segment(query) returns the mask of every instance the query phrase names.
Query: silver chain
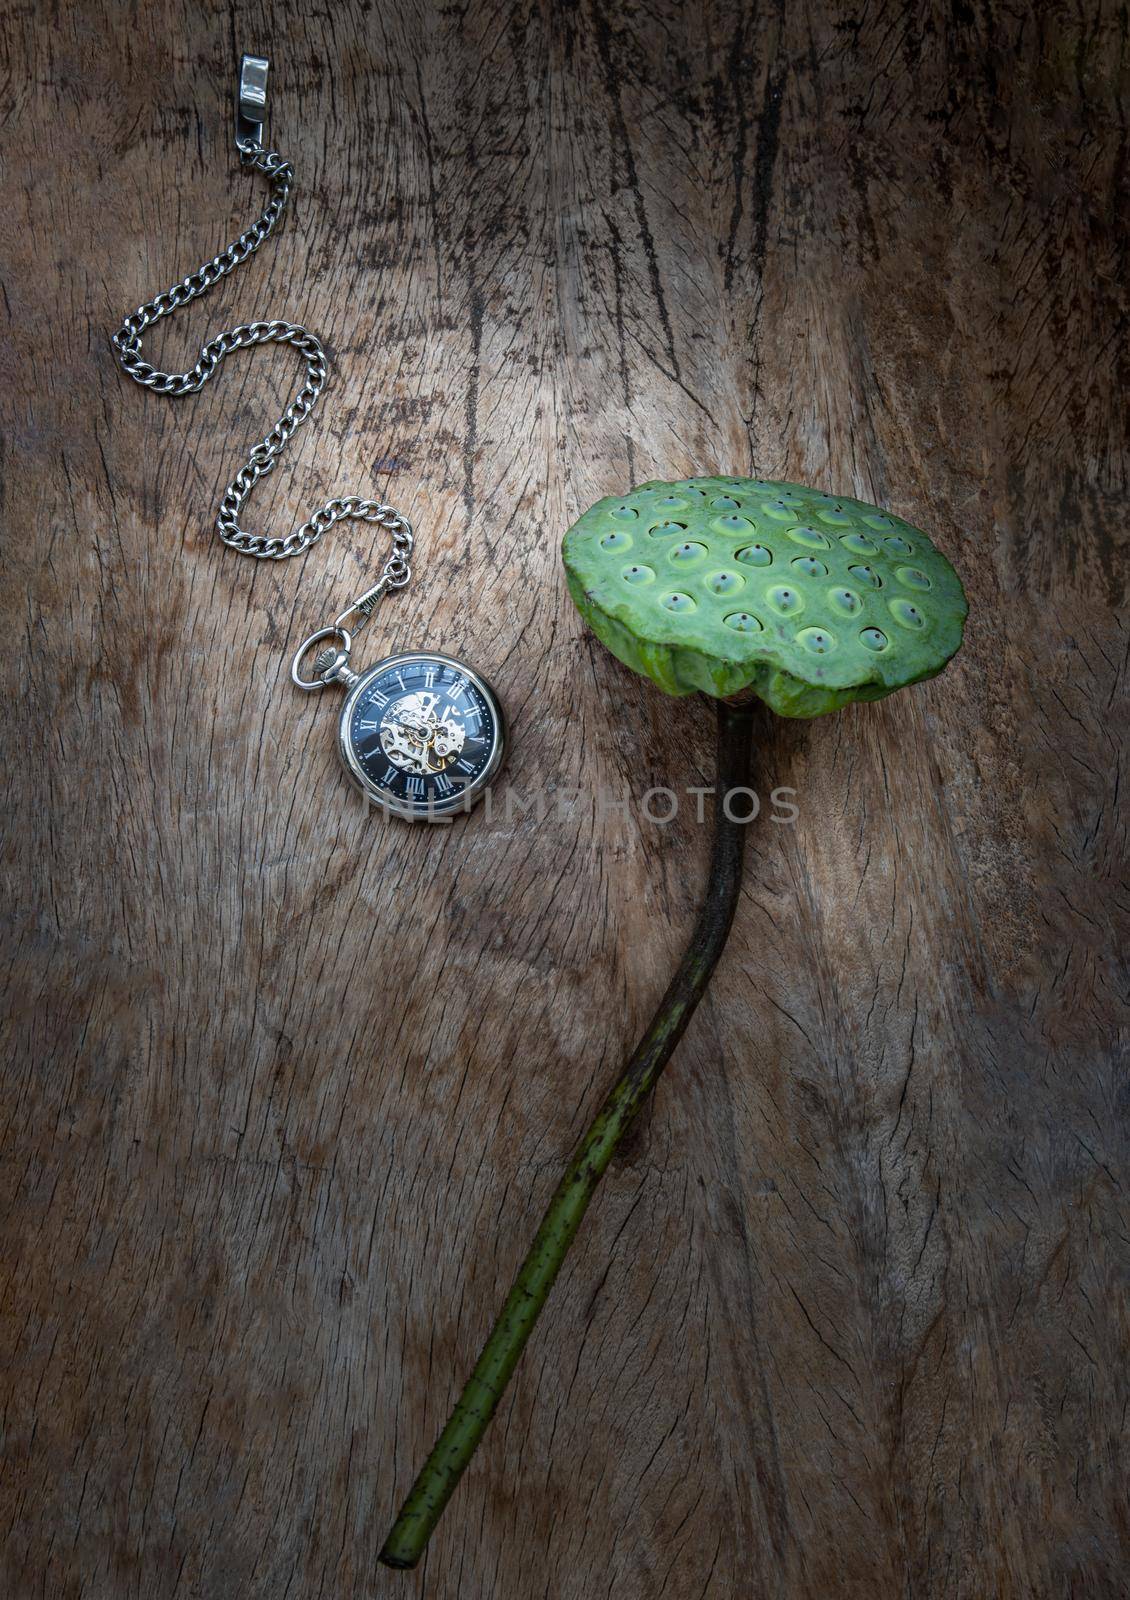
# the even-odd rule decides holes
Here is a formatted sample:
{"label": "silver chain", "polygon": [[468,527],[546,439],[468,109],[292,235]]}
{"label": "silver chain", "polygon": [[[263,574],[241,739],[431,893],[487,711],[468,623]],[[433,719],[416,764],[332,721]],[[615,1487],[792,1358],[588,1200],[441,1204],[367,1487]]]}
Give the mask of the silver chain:
{"label": "silver chain", "polygon": [[268,177],[272,194],[261,216],[220,254],[128,315],[111,341],[122,368],[134,381],[155,392],[177,397],[197,392],[215,373],[226,356],[236,350],[267,343],[290,344],[306,362],[306,380],[278,422],[249,452],[248,458],[225,491],[216,521],[218,536],[229,547],[257,558],[279,560],[304,552],[339,520],[356,518],[385,527],[393,542],[376,590],[398,588],[409,582],[413,535],[410,523],[389,505],[352,496],[330,500],[293,532],[282,538],[250,533],[239,527],[238,516],[256,482],[271,471],[290,438],[311,413],[327,378],[327,361],[321,341],[304,327],[280,320],[252,322],[221,333],[203,345],[194,367],[182,373],[160,372],[141,356],[141,336],[148,327],[199,297],[254,254],[274,230],[287,205],[295,171],[291,164],[253,139],[239,141],[241,164]]}

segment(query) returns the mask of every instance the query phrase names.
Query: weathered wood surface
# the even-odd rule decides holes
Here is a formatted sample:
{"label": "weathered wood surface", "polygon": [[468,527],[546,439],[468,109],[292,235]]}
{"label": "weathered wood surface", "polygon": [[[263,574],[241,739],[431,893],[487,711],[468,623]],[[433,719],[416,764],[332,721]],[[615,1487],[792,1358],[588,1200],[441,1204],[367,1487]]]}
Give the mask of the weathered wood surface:
{"label": "weathered wood surface", "polygon": [[[2,396],[8,718],[4,911],[9,1008],[3,1174],[3,1584],[7,1596],[548,1597],[1119,1596],[1127,1591],[1127,1116],[1119,884],[1125,719],[1126,307],[1126,7],[593,7],[83,5],[6,7]],[[608,1178],[500,1416],[415,1576],[375,1568],[380,1540],[474,1354],[572,1142],[658,995],[693,914],[708,842],[689,808],[666,830],[597,806],[594,792],[709,782],[711,718],[636,681],[581,632],[558,575],[558,535],[592,498],[635,480],[702,468],[794,477],[876,498],[930,529],[964,575],[973,605],[966,651],[941,679],[884,704],[768,733],[761,781],[797,789],[797,826],[758,826],[734,942],[645,1124]],[[205,394],[175,405],[125,383],[106,343],[122,312],[199,263],[260,207],[263,187],[237,174],[229,141],[233,54],[249,47],[273,57],[273,140],[297,165],[294,215],[252,266],[149,343],[177,366],[205,335],[250,316],[290,316],[326,334],[336,374],[319,414],[253,502],[252,525],[286,531],[329,492],[385,492],[419,527],[419,577],[362,637],[364,652],[424,640],[467,654],[498,682],[513,720],[512,785],[584,791],[560,819],[484,817],[425,832],[364,815],[335,766],[333,708],[291,691],[285,663],[297,638],[337,610],[382,557],[367,529],[345,525],[304,561],[261,567],[220,549],[209,531],[219,490],[294,383],[286,352],[239,357]]]}

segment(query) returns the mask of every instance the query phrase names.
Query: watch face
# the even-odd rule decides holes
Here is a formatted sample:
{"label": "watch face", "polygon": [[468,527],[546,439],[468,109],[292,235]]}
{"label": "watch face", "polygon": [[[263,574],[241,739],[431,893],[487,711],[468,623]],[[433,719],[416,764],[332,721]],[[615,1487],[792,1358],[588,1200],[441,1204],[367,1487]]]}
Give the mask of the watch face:
{"label": "watch face", "polygon": [[367,671],[349,693],[340,721],[340,748],[347,770],[367,795],[386,810],[414,819],[430,820],[469,808],[482,794],[501,761],[504,734],[501,711],[491,688],[480,676],[459,662],[430,652],[414,652],[389,657]]}

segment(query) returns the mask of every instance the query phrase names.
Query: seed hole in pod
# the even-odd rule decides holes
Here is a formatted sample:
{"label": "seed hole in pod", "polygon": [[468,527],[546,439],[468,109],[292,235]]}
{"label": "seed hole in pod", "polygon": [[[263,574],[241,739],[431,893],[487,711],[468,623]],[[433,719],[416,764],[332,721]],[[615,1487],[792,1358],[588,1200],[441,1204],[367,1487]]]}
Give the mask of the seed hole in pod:
{"label": "seed hole in pod", "polygon": [[681,509],[685,506],[686,502],[681,496],[675,495],[666,495],[657,499],[655,503],[658,508],[665,510],[676,510]]}
{"label": "seed hole in pod", "polygon": [[714,497],[710,502],[711,508],[721,512],[726,511],[734,511],[740,509],[740,502],[732,497],[723,495]]}
{"label": "seed hole in pod", "polygon": [[867,526],[878,531],[883,531],[893,529],[895,525],[893,519],[888,515],[880,513],[864,513],[861,519]]}
{"label": "seed hole in pod", "polygon": [[732,511],[715,518],[711,525],[717,531],[728,536],[743,536],[748,537],[756,532],[755,524],[748,519]]}
{"label": "seed hole in pod", "polygon": [[824,563],[813,556],[800,556],[793,559],[790,564],[792,568],[808,577],[816,577],[828,575],[828,568]]}
{"label": "seed hole in pod", "polygon": [[655,571],[648,566],[641,564],[634,564],[623,568],[622,577],[625,582],[635,585],[649,583],[655,579]]}
{"label": "seed hole in pod", "polygon": [[735,612],[727,615],[723,620],[725,624],[736,631],[745,632],[753,632],[762,631],[762,624],[756,616],[745,612]]}
{"label": "seed hole in pod", "polygon": [[845,588],[835,588],[830,591],[829,598],[832,605],[836,610],[846,615],[856,615],[862,608],[862,602],[859,596],[852,590]]}
{"label": "seed hole in pod", "polygon": [[707,545],[694,541],[685,541],[677,546],[670,552],[669,559],[675,563],[684,564],[696,561],[707,554]]}
{"label": "seed hole in pod", "polygon": [[765,501],[758,508],[763,515],[773,520],[787,522],[796,520],[796,509],[788,504],[784,498],[778,498]]}
{"label": "seed hole in pod", "polygon": [[877,628],[870,627],[861,631],[859,638],[865,648],[874,652],[880,652],[886,649],[888,644],[887,636]]}
{"label": "seed hole in pod", "polygon": [[852,533],[841,536],[840,542],[845,548],[856,554],[873,555],[878,553],[878,547],[876,543],[865,535],[858,533]]}
{"label": "seed hole in pod", "polygon": [[797,590],[784,586],[777,586],[767,591],[767,598],[777,611],[783,614],[792,614],[802,609],[803,603]]}
{"label": "seed hole in pod", "polygon": [[702,500],[706,498],[706,491],[693,482],[688,482],[680,485],[680,494],[687,499],[696,500]]}
{"label": "seed hole in pod", "polygon": [[735,560],[751,566],[762,567],[770,565],[773,559],[771,550],[760,544],[753,544],[736,552]]}
{"label": "seed hole in pod", "polygon": [[835,640],[831,633],[824,629],[813,627],[802,630],[797,636],[797,643],[810,652],[819,655],[825,654],[834,648]]}
{"label": "seed hole in pod", "polygon": [[710,575],[706,580],[706,587],[713,593],[719,595],[729,595],[744,587],[745,581],[740,574],[730,571],[720,571]]}
{"label": "seed hole in pod", "polygon": [[896,576],[901,583],[910,588],[920,591],[925,591],[932,588],[932,581],[924,572],[917,568],[901,567],[896,570]]}
{"label": "seed hole in pod", "polygon": [[787,537],[797,544],[810,549],[830,549],[830,541],[827,536],[818,530],[808,526],[801,526],[787,530]]}
{"label": "seed hole in pod", "polygon": [[686,613],[693,612],[696,608],[696,603],[692,597],[684,593],[675,592],[665,595],[660,602],[668,610],[677,613]]}
{"label": "seed hole in pod", "polygon": [[842,527],[850,527],[853,520],[853,516],[840,505],[836,504],[829,507],[821,507],[817,509],[817,516],[823,522],[831,526]]}
{"label": "seed hole in pod", "polygon": [[635,508],[622,504],[614,508],[608,513],[612,517],[622,521],[635,521],[638,517],[638,512]]}
{"label": "seed hole in pod", "polygon": [[867,565],[850,565],[848,571],[860,581],[875,589],[881,589],[883,585],[882,577],[875,569]]}
{"label": "seed hole in pod", "polygon": [[625,531],[613,530],[604,535],[599,541],[602,548],[613,550],[630,548],[633,542],[630,534]]}
{"label": "seed hole in pod", "polygon": [[656,538],[666,538],[684,534],[687,530],[686,524],[674,521],[666,520],[650,527],[649,532],[650,536]]}
{"label": "seed hole in pod", "polygon": [[925,627],[926,618],[922,611],[911,602],[905,599],[899,598],[890,602],[889,609],[896,622],[905,628],[916,631]]}
{"label": "seed hole in pod", "polygon": [[885,539],[883,543],[886,551],[895,556],[910,556],[913,552],[913,547],[909,542],[899,536],[894,536]]}

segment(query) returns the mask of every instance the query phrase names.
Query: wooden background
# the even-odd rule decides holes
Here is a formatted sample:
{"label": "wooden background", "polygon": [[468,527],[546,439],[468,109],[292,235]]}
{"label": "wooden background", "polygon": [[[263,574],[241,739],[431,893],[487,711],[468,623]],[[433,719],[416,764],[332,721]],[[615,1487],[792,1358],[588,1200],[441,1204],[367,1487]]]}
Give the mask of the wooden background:
{"label": "wooden background", "polygon": [[[5,13],[2,393],[7,719],[3,909],[9,1016],[3,1120],[1,1584],[9,1598],[425,1596],[463,1600],[1121,1596],[1128,1590],[1128,1265],[1124,829],[1126,425],[1126,7],[1091,5],[555,5],[9,4]],[[649,476],[718,470],[797,478],[880,501],[930,530],[964,575],[972,606],[966,650],[939,681],[811,725],[773,723],[760,756],[761,783],[797,789],[797,826],[758,825],[732,947],[651,1111],[611,1173],[494,1427],[416,1575],[377,1568],[380,1540],[483,1336],[571,1144],[660,992],[694,913],[708,841],[689,808],[666,830],[596,805],[595,792],[710,782],[712,725],[701,702],[668,701],[621,668],[578,626],[558,571],[559,535],[593,498]],[[362,636],[359,658],[422,641],[463,653],[496,680],[512,717],[514,788],[580,787],[582,799],[545,824],[497,814],[427,831],[365,815],[335,764],[335,706],[291,690],[288,653],[377,569],[380,539],[347,524],[303,561],[260,566],[220,549],[210,532],[220,488],[296,382],[286,351],[238,357],[206,393],[175,405],[125,382],[106,342],[123,312],[199,263],[258,211],[265,191],[232,161],[229,99],[239,49],[271,54],[274,141],[298,168],[293,216],[253,264],[146,347],[179,367],[207,334],[255,315],[293,317],[326,334],[335,378],[314,421],[252,503],[250,525],[285,532],[331,492],[384,493],[419,527],[419,577]]]}

